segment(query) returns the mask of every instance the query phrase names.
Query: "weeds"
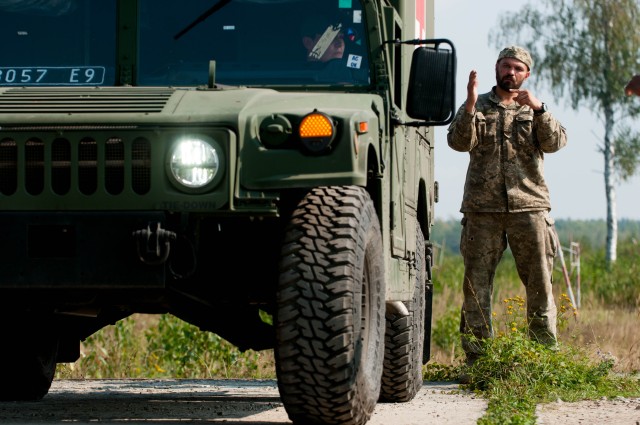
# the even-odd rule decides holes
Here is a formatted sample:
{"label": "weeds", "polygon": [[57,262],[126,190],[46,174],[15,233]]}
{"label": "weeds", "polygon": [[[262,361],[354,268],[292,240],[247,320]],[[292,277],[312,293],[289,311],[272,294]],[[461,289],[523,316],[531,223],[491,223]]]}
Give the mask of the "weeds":
{"label": "weeds", "polygon": [[583,273],[590,277],[590,284],[586,286],[586,292],[596,299],[602,300],[605,304],[637,308],[640,307],[640,263],[636,260],[640,254],[640,248],[635,244],[628,244],[621,247],[622,254],[615,263],[607,266],[603,253],[599,253],[586,260]]}
{"label": "weeds", "polygon": [[74,364],[58,364],[55,378],[244,378],[261,379],[274,377],[273,354],[270,350],[259,352],[249,350],[242,352],[216,334],[200,330],[196,327],[167,314],[159,316],[134,315],[102,330],[89,337],[82,345],[81,358]]}
{"label": "weeds", "polygon": [[468,387],[481,393],[489,402],[488,411],[477,423],[485,425],[504,424],[535,424],[535,410],[537,404],[559,400],[572,401],[605,397],[640,395],[640,383],[637,379],[613,374],[614,358],[603,355],[599,361],[592,361],[587,351],[568,345],[560,344],[559,350],[553,350],[527,338],[520,331],[504,336],[485,341],[485,354],[477,360],[467,373],[471,376],[471,382]]}
{"label": "weeds", "polygon": [[56,370],[56,378],[95,378],[93,379],[136,377],[144,376],[149,372],[142,366],[144,362],[145,344],[134,320],[129,319],[121,321],[90,336],[85,342],[81,350],[81,359],[71,364],[58,364]]}
{"label": "weeds", "polygon": [[451,351],[456,355],[461,354],[458,343],[460,339],[459,334],[460,312],[460,307],[452,305],[445,312],[435,319],[435,323],[432,330],[432,342],[437,346],[442,348],[446,347],[450,347]]}
{"label": "weeds", "polygon": [[[497,332],[494,338],[477,341],[483,348],[483,354],[471,367],[435,365],[428,365],[425,370],[425,378],[429,380],[455,380],[463,370],[470,378],[470,383],[461,387],[477,392],[488,399],[488,408],[486,414],[477,423],[484,425],[509,424],[536,424],[535,410],[537,404],[561,400],[572,401],[620,396],[638,396],[640,392],[640,382],[637,378],[612,373],[616,360],[611,354],[596,350],[596,357],[588,352],[589,348],[560,343],[558,347],[547,347],[529,338],[524,299],[518,296],[503,299],[504,309],[502,316],[494,312],[494,318],[498,317]],[[566,294],[560,294],[558,328],[568,327],[571,321],[577,317],[577,311],[571,304]]]}

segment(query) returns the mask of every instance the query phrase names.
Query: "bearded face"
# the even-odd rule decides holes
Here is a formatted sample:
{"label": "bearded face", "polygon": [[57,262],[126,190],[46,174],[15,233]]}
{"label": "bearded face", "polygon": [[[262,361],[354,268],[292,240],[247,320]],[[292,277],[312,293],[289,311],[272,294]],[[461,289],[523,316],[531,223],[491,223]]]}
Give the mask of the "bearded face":
{"label": "bearded face", "polygon": [[511,89],[519,89],[523,81],[518,82],[513,75],[509,75],[501,76],[498,70],[496,70],[496,80],[498,87],[508,92]]}
{"label": "bearded face", "polygon": [[530,75],[527,66],[522,62],[516,59],[510,58],[502,58],[496,65],[495,72],[496,70],[496,80],[497,86],[503,90],[508,91],[512,89],[519,89],[524,81]]}

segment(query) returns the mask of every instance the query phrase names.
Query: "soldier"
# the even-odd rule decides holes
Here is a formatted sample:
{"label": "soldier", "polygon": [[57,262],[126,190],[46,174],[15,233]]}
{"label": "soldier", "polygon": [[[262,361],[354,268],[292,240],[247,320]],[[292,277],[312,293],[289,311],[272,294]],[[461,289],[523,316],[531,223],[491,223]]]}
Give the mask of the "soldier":
{"label": "soldier", "polygon": [[319,32],[312,35],[305,35],[302,40],[303,44],[307,51],[307,60],[312,61],[327,62],[331,60],[343,58],[345,47],[344,35],[340,25],[332,25],[327,27],[319,28]]}
{"label": "soldier", "polygon": [[368,66],[360,50],[361,42],[353,26],[346,26],[337,18],[331,20],[324,18],[320,15],[314,13],[312,20],[308,20],[301,26],[302,43],[306,51],[307,69],[312,70],[315,81],[350,84],[369,84]]}
{"label": "soldier", "polygon": [[[471,366],[481,353],[480,339],[493,337],[491,317],[493,282],[496,268],[508,244],[512,251],[519,276],[526,289],[529,336],[548,346],[556,347],[556,308],[552,288],[553,259],[557,251],[554,222],[549,213],[551,208],[549,191],[543,175],[544,154],[558,151],[567,144],[565,128],[552,115],[545,104],[521,86],[530,75],[533,61],[528,51],[520,46],[509,46],[500,52],[495,66],[496,84],[488,93],[478,95],[478,78],[476,69],[470,72],[467,87],[467,99],[457,112],[448,130],[448,145],[456,151],[469,152],[470,157],[461,209],[463,214],[460,247],[465,267],[460,328],[463,348],[466,354],[466,364]],[[461,382],[468,381],[468,376],[462,375]]]}

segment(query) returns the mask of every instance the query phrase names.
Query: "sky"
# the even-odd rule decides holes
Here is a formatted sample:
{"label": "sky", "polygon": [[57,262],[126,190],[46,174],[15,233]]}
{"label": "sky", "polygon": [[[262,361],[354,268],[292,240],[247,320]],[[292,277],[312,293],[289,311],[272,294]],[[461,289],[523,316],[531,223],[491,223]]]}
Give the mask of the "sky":
{"label": "sky", "polygon": [[[566,129],[568,144],[558,152],[545,155],[545,178],[550,191],[552,208],[551,215],[556,219],[586,220],[597,219],[606,219],[606,198],[604,186],[604,158],[598,149],[604,134],[604,125],[597,115],[587,110],[574,111],[563,99],[556,98],[549,92],[536,89],[531,83],[536,77],[534,64],[531,75],[522,87],[532,90],[534,95],[546,104],[551,112]],[[464,102],[469,72],[474,68],[478,71],[479,93],[488,92],[495,83],[494,67],[500,48],[494,48],[488,41],[489,29],[497,24],[499,16],[520,10],[527,2],[523,1],[471,0],[435,0],[435,38],[451,39],[457,54],[456,109]],[[444,220],[461,218],[460,207],[469,154],[455,151],[448,146],[446,139],[447,125],[435,129],[435,176],[439,186],[439,200],[435,207],[436,218]],[[640,220],[640,175],[616,186],[617,219]],[[630,76],[639,70],[630,70]]]}

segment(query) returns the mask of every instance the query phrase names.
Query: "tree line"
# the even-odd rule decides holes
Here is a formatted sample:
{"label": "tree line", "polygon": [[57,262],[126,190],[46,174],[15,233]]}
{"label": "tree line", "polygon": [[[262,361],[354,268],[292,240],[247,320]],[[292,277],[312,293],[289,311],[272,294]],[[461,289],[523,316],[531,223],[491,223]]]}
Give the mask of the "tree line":
{"label": "tree line", "polygon": [[[606,220],[601,219],[585,220],[556,219],[556,230],[562,246],[569,246],[571,242],[579,242],[582,251],[594,251],[606,249],[607,227]],[[436,220],[431,232],[430,241],[449,253],[458,254],[461,228],[460,220],[454,219]],[[618,234],[620,242],[640,243],[640,220],[620,219],[618,223]]]}

